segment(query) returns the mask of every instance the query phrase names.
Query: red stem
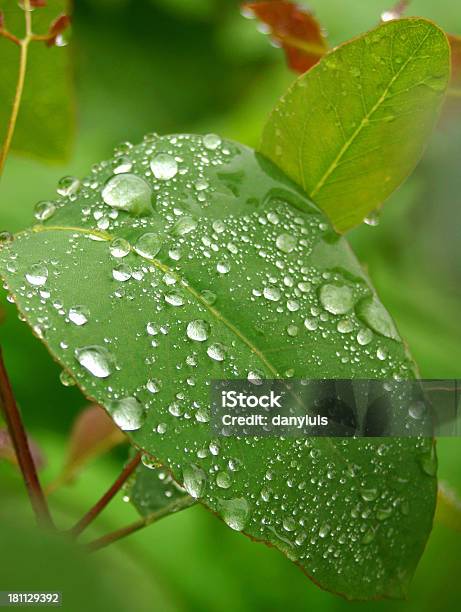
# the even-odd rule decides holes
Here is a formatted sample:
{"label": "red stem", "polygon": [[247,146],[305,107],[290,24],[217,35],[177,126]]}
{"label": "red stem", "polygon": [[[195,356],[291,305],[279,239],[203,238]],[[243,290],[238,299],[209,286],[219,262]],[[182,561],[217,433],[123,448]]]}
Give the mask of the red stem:
{"label": "red stem", "polygon": [[121,488],[139,464],[141,459],[141,455],[139,452],[125,467],[113,484],[100,499],[77,523],[70,531],[72,537],[77,538],[96,518],[104,509]]}
{"label": "red stem", "polygon": [[28,494],[39,525],[49,528],[54,526],[49,510],[36,470],[21,417],[6,370],[2,355],[1,346],[0,349],[0,403],[4,414],[10,437],[12,441]]}

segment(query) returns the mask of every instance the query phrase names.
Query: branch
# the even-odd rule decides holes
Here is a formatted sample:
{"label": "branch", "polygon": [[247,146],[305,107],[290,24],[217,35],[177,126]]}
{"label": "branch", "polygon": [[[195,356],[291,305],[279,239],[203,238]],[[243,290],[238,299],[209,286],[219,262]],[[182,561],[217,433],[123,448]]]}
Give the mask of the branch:
{"label": "branch", "polygon": [[180,499],[166,506],[160,510],[150,514],[136,521],[125,527],[105,535],[89,543],[86,548],[90,552],[94,552],[105,547],[130,535],[171,514],[184,509],[196,503],[195,499],[189,496],[185,496]]}
{"label": "branch", "polygon": [[36,516],[38,524],[45,527],[54,527],[53,523],[45,497],[39,481],[35,466],[25,431],[3,360],[1,348],[0,349],[0,403],[14,448],[32,506]]}
{"label": "branch", "polygon": [[[29,44],[32,38],[32,28],[31,19],[30,0],[24,0],[25,27],[26,31],[25,38],[13,41],[20,44],[20,54],[18,78],[11,112],[7,127],[7,131],[5,137],[0,153],[0,176],[1,176],[12,142],[24,88],[25,78],[27,68],[28,52]],[[11,35],[6,37],[11,39]]]}
{"label": "branch", "polygon": [[70,530],[70,534],[73,538],[77,538],[86,528],[90,524],[95,520],[97,516],[101,513],[121,488],[139,464],[141,459],[141,455],[139,452],[125,467],[113,484],[94,506],[90,509],[76,525]]}

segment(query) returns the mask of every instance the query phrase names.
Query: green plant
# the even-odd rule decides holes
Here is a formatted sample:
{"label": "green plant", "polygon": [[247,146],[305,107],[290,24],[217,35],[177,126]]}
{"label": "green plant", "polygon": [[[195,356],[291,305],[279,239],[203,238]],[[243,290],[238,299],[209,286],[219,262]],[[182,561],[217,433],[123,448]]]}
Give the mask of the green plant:
{"label": "green plant", "polygon": [[[87,397],[104,406],[143,457],[137,454],[105,497],[72,530],[78,536],[134,471],[130,495],[144,517],[137,524],[89,545],[96,549],[163,516],[200,500],[234,529],[277,547],[323,587],[351,598],[403,595],[430,533],[436,498],[436,458],[432,440],[217,440],[209,434],[208,385],[210,378],[323,377],[414,377],[417,370],[393,323],[339,231],[353,227],[374,211],[416,165],[442,104],[449,79],[449,46],[443,31],[423,19],[394,20],[327,54],[318,64],[298,80],[275,109],[264,130],[260,153],[213,135],[147,136],[140,145],[122,144],[110,160],[97,164],[85,180],[67,176],[59,183],[59,200],[38,203],[35,214],[38,224],[14,237],[3,233],[0,268],[19,311],[63,368],[63,383],[78,385]],[[51,522],[4,371],[1,399],[23,471],[30,476],[30,493],[42,522]],[[180,488],[164,478],[166,469]]]}

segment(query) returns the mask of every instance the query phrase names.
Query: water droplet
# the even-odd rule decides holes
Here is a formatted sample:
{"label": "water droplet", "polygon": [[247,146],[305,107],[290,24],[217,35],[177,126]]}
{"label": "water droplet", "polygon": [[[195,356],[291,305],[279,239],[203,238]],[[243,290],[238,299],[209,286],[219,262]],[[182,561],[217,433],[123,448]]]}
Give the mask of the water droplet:
{"label": "water droplet", "polygon": [[156,233],[148,232],[149,233],[142,234],[136,241],[133,247],[134,251],[141,256],[149,259],[153,259],[158,253],[162,245],[162,239],[160,235]]}
{"label": "water droplet", "polygon": [[122,156],[116,158],[113,164],[113,170],[114,174],[118,174],[127,173],[131,172],[133,164],[129,157]]}
{"label": "water droplet", "polygon": [[216,361],[224,361],[224,360],[226,356],[226,347],[220,343],[214,343],[207,348],[207,353],[210,358]]}
{"label": "water droplet", "polygon": [[102,197],[105,203],[112,208],[125,211],[135,216],[139,216],[148,214],[152,212],[151,197],[152,195],[151,188],[146,181],[134,174],[128,173],[113,175],[107,182],[102,191]]}
{"label": "water droplet", "polygon": [[418,459],[420,465],[423,472],[429,476],[435,476],[437,473],[437,460],[434,443],[431,443],[431,449],[427,452],[421,454]]}
{"label": "water droplet", "polygon": [[287,331],[288,335],[292,337],[296,337],[298,334],[298,326],[292,324],[287,327]]}
{"label": "water droplet", "polygon": [[323,539],[329,535],[331,531],[331,528],[329,524],[323,524],[320,528],[318,534],[319,532],[319,537]]}
{"label": "water droplet", "polygon": [[211,291],[207,290],[202,290],[201,295],[205,302],[209,305],[213,305],[216,301],[217,297],[216,294]]}
{"label": "water droplet", "polygon": [[80,187],[80,181],[76,177],[70,176],[65,176],[58,181],[57,194],[64,196],[70,196],[76,194]]}
{"label": "water droplet", "polygon": [[219,505],[223,519],[230,528],[237,531],[242,531],[245,527],[249,516],[250,508],[246,499],[242,498],[236,498],[228,500],[219,500]]}
{"label": "water droplet", "polygon": [[71,322],[78,326],[82,326],[88,322],[89,312],[86,306],[78,305],[71,308],[68,313],[68,317]]}
{"label": "water droplet", "polygon": [[209,186],[209,182],[204,179],[199,179],[194,183],[194,187],[196,191],[203,191],[207,189]]}
{"label": "water droplet", "polygon": [[11,242],[12,242],[13,238],[13,236],[10,232],[6,231],[0,231],[0,246],[2,246]]}
{"label": "water droplet", "polygon": [[59,377],[60,381],[63,386],[68,387],[75,386],[76,383],[74,379],[66,370],[62,370]]}
{"label": "water droplet", "polygon": [[183,469],[183,473],[184,487],[188,494],[193,498],[198,499],[202,497],[206,487],[206,476],[204,471],[196,465],[192,464]]}
{"label": "water droplet", "polygon": [[224,471],[217,473],[216,480],[216,484],[221,488],[226,489],[230,487],[231,485],[231,478],[228,472],[222,472]]}
{"label": "water droplet", "polygon": [[206,135],[203,138],[203,143],[206,148],[210,150],[214,150],[218,148],[221,144],[221,137],[215,134],[211,133]]}
{"label": "water droplet", "polygon": [[181,293],[175,291],[165,294],[164,298],[167,303],[173,306],[178,307],[184,305],[184,298]]}
{"label": "water droplet", "polygon": [[291,517],[284,517],[282,523],[283,527],[286,531],[290,532],[295,530],[296,528],[296,524],[295,520]]}
{"label": "water droplet", "polygon": [[350,319],[343,319],[338,322],[337,327],[337,331],[344,334],[349,333],[353,330],[353,325]]}
{"label": "water droplet", "polygon": [[408,411],[410,416],[411,417],[416,420],[420,420],[425,416],[426,412],[426,404],[422,401],[416,401],[411,403]]}
{"label": "water droplet", "polygon": [[37,220],[41,222],[45,221],[53,216],[56,210],[55,204],[51,201],[40,201],[35,205],[34,210],[34,215]]}
{"label": "water droplet", "polygon": [[263,294],[265,298],[271,301],[276,301],[280,300],[281,296],[281,293],[279,289],[275,287],[265,287],[263,291]]}
{"label": "water droplet", "polygon": [[264,378],[264,374],[265,373],[260,370],[252,370],[248,372],[247,379],[251,383],[256,385],[261,384]]}
{"label": "water droplet", "polygon": [[48,270],[44,263],[38,263],[32,265],[29,270],[25,275],[25,277],[28,283],[34,286],[43,286],[47,282],[48,276]]}
{"label": "water droplet", "polygon": [[310,331],[315,331],[318,327],[318,322],[314,319],[306,318],[304,322],[305,327]]}
{"label": "water droplet", "polygon": [[132,270],[131,267],[125,264],[119,264],[112,269],[112,275],[114,279],[120,282],[124,282],[130,279],[132,274]]}
{"label": "water droplet", "polygon": [[187,326],[186,332],[188,337],[192,340],[202,342],[208,339],[210,332],[210,325],[207,321],[201,320],[192,320]]}
{"label": "water droplet", "polygon": [[218,262],[217,266],[216,267],[217,271],[222,274],[227,274],[230,270],[230,265],[226,262]]}
{"label": "water droplet", "polygon": [[356,307],[356,313],[358,318],[370,328],[377,333],[385,337],[400,341],[400,339],[396,328],[390,316],[384,307],[375,296],[368,296],[359,301]]}
{"label": "water droplet", "polygon": [[161,180],[169,180],[176,176],[178,169],[178,165],[175,159],[170,155],[166,153],[159,153],[151,160],[150,165],[152,171],[156,179]]}
{"label": "water droplet", "polygon": [[365,346],[370,343],[373,339],[373,332],[369,329],[361,329],[357,334],[356,339],[357,337],[357,341],[361,346]]}
{"label": "water droplet", "polygon": [[295,237],[287,233],[283,233],[278,236],[276,240],[276,245],[278,249],[285,253],[291,253],[296,247],[297,241]]}
{"label": "water droplet", "polygon": [[190,216],[183,216],[176,222],[172,229],[172,233],[179,236],[185,235],[195,230],[197,226],[197,220]]}
{"label": "water droplet", "polygon": [[115,422],[123,431],[134,431],[141,428],[145,420],[145,411],[143,406],[137,398],[133,397],[127,397],[111,402],[110,411]]}
{"label": "water droplet", "polygon": [[151,393],[154,394],[159,392],[161,387],[161,381],[157,379],[151,379],[147,381],[146,386],[147,390]]}
{"label": "water droplet", "polygon": [[126,256],[130,251],[130,245],[128,241],[122,238],[116,238],[112,240],[109,246],[110,253],[113,257],[118,258],[122,258]]}
{"label": "water droplet", "polygon": [[109,351],[103,347],[95,345],[76,349],[74,354],[78,362],[95,377],[100,378],[107,378],[112,373],[113,365],[113,358]]}
{"label": "water droplet", "polygon": [[377,489],[373,488],[362,488],[360,492],[361,496],[364,501],[373,501],[377,498],[378,494],[378,493]]}
{"label": "water droplet", "polygon": [[345,285],[331,284],[324,284],[320,290],[320,300],[324,309],[333,314],[344,314],[351,310],[354,302],[352,290]]}

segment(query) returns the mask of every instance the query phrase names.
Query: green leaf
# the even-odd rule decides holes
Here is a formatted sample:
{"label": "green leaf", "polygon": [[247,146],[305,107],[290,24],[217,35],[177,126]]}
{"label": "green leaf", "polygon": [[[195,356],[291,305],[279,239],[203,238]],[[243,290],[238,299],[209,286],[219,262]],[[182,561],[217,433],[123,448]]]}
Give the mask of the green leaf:
{"label": "green leaf", "polygon": [[436,494],[435,457],[430,440],[215,438],[209,426],[209,386],[212,379],[265,377],[326,378],[404,378],[414,376],[414,366],[384,309],[345,240],[333,233],[324,216],[276,166],[251,150],[213,135],[148,136],[140,146],[119,148],[114,159],[96,165],[82,184],[68,178],[60,185],[61,199],[36,213],[43,223],[19,234],[0,251],[0,270],[23,317],[89,398],[106,407],[118,425],[127,431],[133,443],[159,461],[182,486],[234,529],[278,548],[324,588],[355,598],[403,595],[431,530]]}
{"label": "green leaf", "polygon": [[142,516],[155,518],[161,515],[169,514],[197,503],[195,499],[189,496],[183,487],[176,483],[167,470],[157,464],[144,455],[140,464],[126,486],[124,491],[136,509]]}
{"label": "green leaf", "polygon": [[[69,155],[74,133],[75,112],[73,96],[72,75],[69,47],[46,46],[43,41],[34,41],[29,44],[27,69],[23,94],[12,145],[14,151],[28,154],[48,160],[63,160]],[[0,143],[4,138],[15,93],[19,67],[19,47],[10,41],[0,37],[0,120]],[[49,0],[46,7],[35,9],[32,13],[32,26],[35,34],[46,34],[50,25],[57,16],[67,11],[68,3],[64,0]],[[6,25],[11,32],[20,37],[24,34],[24,12],[19,6],[17,0],[6,0],[4,8]]]}
{"label": "green leaf", "polygon": [[418,161],[438,115],[450,75],[450,51],[445,34],[432,23],[421,19],[403,19],[385,23],[374,30],[337,48],[323,58],[320,63],[298,79],[277,104],[264,129],[260,150],[305,190],[310,197],[324,210],[337,230],[343,232],[361,223],[367,215],[382,204],[410,173]]}

